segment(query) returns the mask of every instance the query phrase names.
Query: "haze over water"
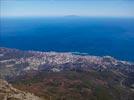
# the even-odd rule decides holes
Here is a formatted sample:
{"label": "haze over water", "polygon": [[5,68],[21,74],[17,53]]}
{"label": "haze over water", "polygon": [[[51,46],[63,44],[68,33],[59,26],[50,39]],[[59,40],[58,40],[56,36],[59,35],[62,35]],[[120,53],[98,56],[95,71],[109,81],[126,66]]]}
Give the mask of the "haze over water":
{"label": "haze over water", "polygon": [[98,18],[85,17],[73,16],[69,16],[65,17],[48,17],[50,18],[44,17],[37,17],[30,18],[32,17],[3,18],[1,19],[1,23],[0,46],[3,47],[18,48],[16,49],[29,50],[47,51],[68,52],[74,52],[87,53],[90,55],[102,56],[109,55],[122,60],[134,61],[134,18],[106,18],[102,17]]}

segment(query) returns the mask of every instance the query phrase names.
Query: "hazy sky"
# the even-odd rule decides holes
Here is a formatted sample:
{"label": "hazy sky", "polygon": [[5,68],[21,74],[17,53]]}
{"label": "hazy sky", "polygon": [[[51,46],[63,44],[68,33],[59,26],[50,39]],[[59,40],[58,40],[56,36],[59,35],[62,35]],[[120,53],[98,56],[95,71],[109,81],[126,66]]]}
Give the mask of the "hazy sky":
{"label": "hazy sky", "polygon": [[0,7],[1,5],[1,16],[60,16],[71,15],[88,16],[114,16],[121,17],[119,16],[126,17],[134,17],[134,0],[1,0],[0,3],[1,1]]}

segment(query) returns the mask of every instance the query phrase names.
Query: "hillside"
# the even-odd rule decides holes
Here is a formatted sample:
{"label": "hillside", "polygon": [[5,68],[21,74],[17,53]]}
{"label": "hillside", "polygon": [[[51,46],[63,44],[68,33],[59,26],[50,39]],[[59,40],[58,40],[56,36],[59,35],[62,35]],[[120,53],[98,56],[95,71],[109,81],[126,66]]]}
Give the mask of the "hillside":
{"label": "hillside", "polygon": [[0,100],[45,100],[43,99],[42,99],[32,94],[27,92],[27,93],[14,88],[13,88],[11,84],[9,84],[5,81],[0,79]]}
{"label": "hillside", "polygon": [[33,93],[38,96],[43,98],[46,100],[133,100],[134,96],[134,63],[131,62],[121,61],[109,56],[99,57],[100,56],[81,55],[77,55],[70,53],[45,52],[31,51],[23,51],[15,49],[4,48],[0,48],[0,78],[7,80],[9,82],[16,88],[23,91]]}

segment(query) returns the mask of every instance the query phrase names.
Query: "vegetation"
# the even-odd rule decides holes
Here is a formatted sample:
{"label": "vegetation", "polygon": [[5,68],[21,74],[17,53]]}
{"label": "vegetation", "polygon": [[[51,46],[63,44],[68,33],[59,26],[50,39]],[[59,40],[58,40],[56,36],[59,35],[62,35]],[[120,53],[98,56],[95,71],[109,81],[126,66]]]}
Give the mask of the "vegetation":
{"label": "vegetation", "polygon": [[[117,84],[112,84],[111,82],[116,80],[114,78],[116,77],[114,73],[111,72],[110,74],[106,73],[104,73],[108,76],[106,78],[103,71],[103,73],[91,72],[85,73],[81,72],[81,73],[74,71],[68,71],[64,72],[57,73],[51,72],[43,72],[37,73],[33,75],[26,75],[22,77],[16,78],[16,79],[12,81],[12,84],[17,88],[24,91],[31,92],[37,95],[38,96],[45,98],[46,100],[133,100],[133,92],[128,90],[128,91],[120,86],[119,83],[120,82],[114,82]],[[128,99],[125,98],[126,95],[128,98]]]}

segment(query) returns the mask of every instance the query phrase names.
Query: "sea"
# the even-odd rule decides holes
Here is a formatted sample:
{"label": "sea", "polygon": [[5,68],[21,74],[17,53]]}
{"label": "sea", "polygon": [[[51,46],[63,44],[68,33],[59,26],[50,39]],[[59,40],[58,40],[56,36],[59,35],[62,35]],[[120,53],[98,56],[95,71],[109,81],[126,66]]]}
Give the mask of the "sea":
{"label": "sea", "polygon": [[67,52],[75,52],[81,54],[93,55],[98,56],[111,56],[117,59],[121,60],[130,61],[134,62],[134,18],[114,18],[100,17],[102,18],[95,17],[97,18],[89,17],[8,17],[6,18],[1,18],[0,21],[0,47],[4,47],[13,48],[24,50],[46,51]]}

